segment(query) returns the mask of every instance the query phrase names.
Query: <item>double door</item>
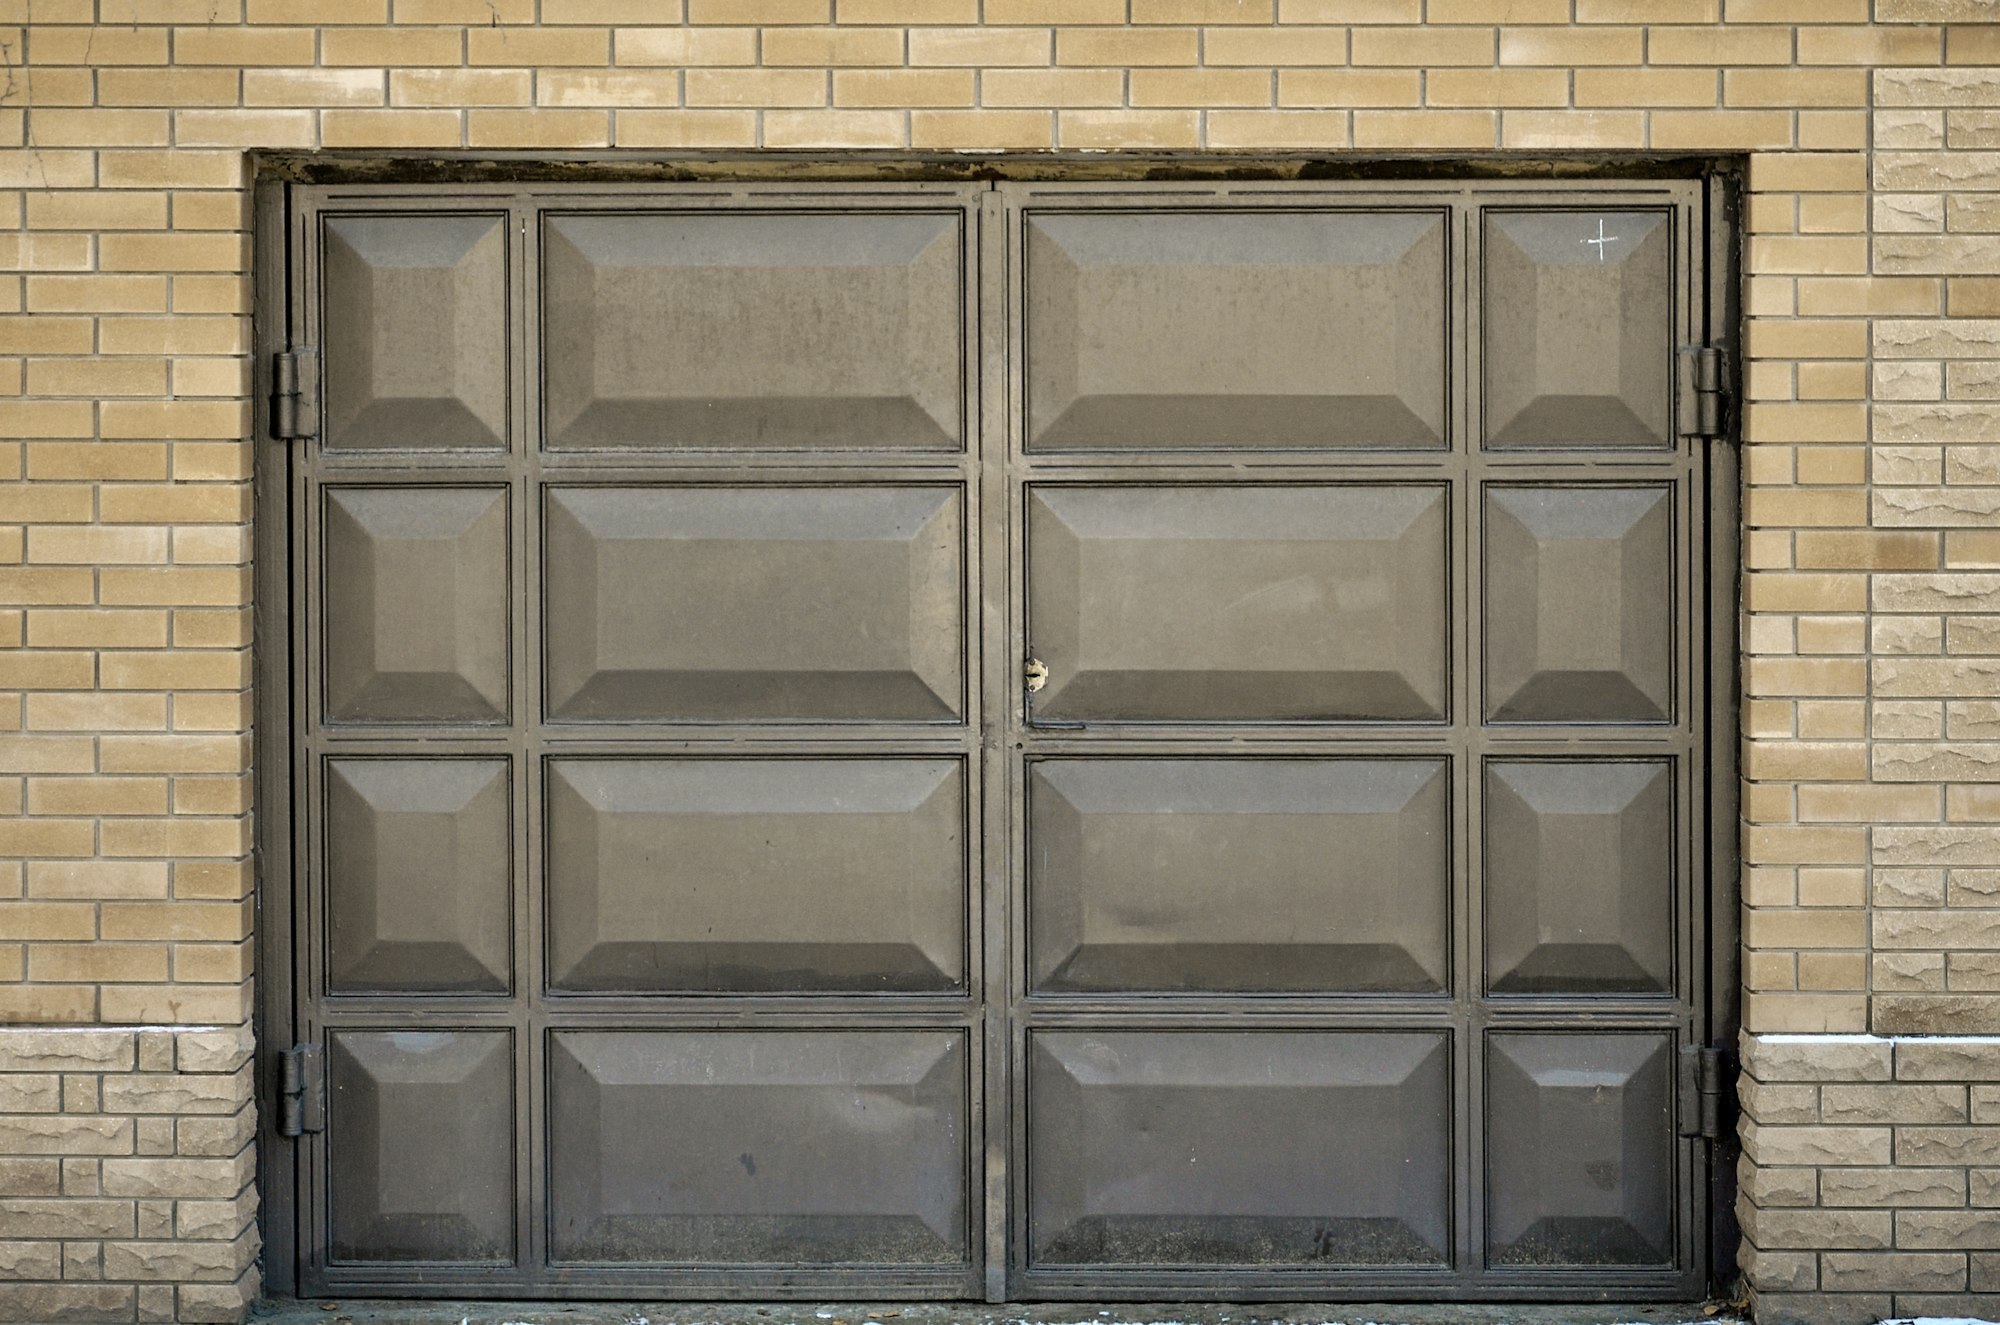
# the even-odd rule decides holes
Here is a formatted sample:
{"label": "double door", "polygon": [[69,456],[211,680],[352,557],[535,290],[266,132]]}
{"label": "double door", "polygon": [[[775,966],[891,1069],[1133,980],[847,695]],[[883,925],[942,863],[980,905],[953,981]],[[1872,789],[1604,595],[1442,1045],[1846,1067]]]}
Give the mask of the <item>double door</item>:
{"label": "double door", "polygon": [[1624,183],[296,187],[287,214],[289,340],[317,351],[287,464],[290,841],[293,1035],[324,1062],[325,1115],[282,1156],[301,1291],[346,1295],[1414,1298],[1688,1295],[1704,1286],[1709,1181],[1688,1056],[1710,1033],[1707,467],[1676,365],[1707,319],[1707,230],[1698,184]]}

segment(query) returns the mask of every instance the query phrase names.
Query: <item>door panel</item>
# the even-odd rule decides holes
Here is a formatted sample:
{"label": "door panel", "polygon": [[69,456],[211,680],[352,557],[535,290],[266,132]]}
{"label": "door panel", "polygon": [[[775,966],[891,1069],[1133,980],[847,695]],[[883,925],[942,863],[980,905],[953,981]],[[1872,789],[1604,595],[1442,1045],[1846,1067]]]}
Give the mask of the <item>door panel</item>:
{"label": "door panel", "polygon": [[1449,984],[1450,778],[1444,760],[1236,760],[1068,758],[1029,765],[1027,846],[1031,989],[1037,992],[1298,991],[1441,993]]}
{"label": "door panel", "polygon": [[948,1265],[966,1260],[967,1057],[963,1036],[947,1032],[573,1032],[555,1032],[549,1049],[553,1259],[566,1262]]}
{"label": "door panel", "polygon": [[1032,1035],[1029,1068],[1029,1223],[1033,1263],[1174,1267],[1197,1266],[1443,1266],[1450,1251],[1450,1056],[1442,1034],[1048,1032]]}
{"label": "door panel", "polygon": [[299,1285],[326,1296],[1116,1300],[1685,1299],[1706,1287],[1707,1144],[1679,1135],[1684,1049],[1711,1040],[1707,549],[1708,467],[1678,431],[1675,348],[1705,339],[1703,192],[1688,182],[1492,179],[1203,183],[295,186],[289,336],[321,347],[318,440],[297,446],[270,507],[293,520],[286,638],[259,640],[290,669],[294,1037],[325,1052],[325,1128],[293,1141]]}
{"label": "door panel", "polygon": [[1448,602],[1445,555],[1448,503],[1437,487],[1267,487],[1077,488],[1034,486],[1028,493],[1028,609],[1031,646],[1050,674],[1032,709],[1038,721],[1433,721],[1444,717]]}

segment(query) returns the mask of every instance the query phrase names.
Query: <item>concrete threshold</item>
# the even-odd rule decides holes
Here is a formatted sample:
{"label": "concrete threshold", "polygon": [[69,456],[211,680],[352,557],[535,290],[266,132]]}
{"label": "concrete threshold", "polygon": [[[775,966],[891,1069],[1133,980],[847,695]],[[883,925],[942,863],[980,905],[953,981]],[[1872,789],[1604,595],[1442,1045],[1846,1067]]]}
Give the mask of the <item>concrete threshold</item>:
{"label": "concrete threshold", "polygon": [[258,1303],[249,1317],[253,1325],[1748,1325],[1732,1303],[1636,1304],[1307,1304],[1063,1303],[990,1305],[971,1303],[672,1303],[317,1300],[269,1300]]}

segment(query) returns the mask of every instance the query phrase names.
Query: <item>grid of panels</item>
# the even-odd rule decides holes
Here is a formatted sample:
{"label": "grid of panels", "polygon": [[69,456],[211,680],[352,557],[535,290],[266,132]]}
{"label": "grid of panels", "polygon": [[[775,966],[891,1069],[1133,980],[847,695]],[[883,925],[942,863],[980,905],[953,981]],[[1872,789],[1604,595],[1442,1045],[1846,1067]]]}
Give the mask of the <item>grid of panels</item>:
{"label": "grid of panels", "polygon": [[[1679,1293],[1699,1285],[1692,1145],[1674,1136],[1675,1050],[1698,1025],[1699,621],[1700,471],[1674,437],[1671,356],[1700,300],[1692,189],[1150,190],[909,187],[428,193],[325,189],[297,213],[296,339],[324,346],[323,437],[295,469],[302,1037],[328,1044],[333,1107],[300,1186],[309,1290],[686,1296],[801,1293],[1268,1296]],[[1030,697],[1012,675],[1030,657],[1048,677]]]}

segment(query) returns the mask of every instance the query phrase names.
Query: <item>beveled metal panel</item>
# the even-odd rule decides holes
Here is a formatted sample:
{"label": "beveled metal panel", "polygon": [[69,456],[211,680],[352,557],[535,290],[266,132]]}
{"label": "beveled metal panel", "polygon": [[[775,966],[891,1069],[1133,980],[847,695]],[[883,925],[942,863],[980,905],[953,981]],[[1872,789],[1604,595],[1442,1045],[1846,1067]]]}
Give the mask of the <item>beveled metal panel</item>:
{"label": "beveled metal panel", "polygon": [[965,862],[963,765],[955,759],[558,759],[547,766],[549,983],[558,989],[649,992],[872,992],[948,990],[964,977]]}
{"label": "beveled metal panel", "polygon": [[547,445],[558,448],[644,447],[755,450],[821,448],[958,449],[963,443],[962,218],[952,212],[798,213],[550,214],[543,228],[544,374]]}
{"label": "beveled metal panel", "polygon": [[1028,498],[1028,645],[1049,670],[1046,686],[1032,701],[1037,721],[1439,721],[1445,716],[1449,593],[1446,568],[1447,495],[1441,486],[1328,485],[1287,487],[1238,485],[1031,487]]}
{"label": "beveled metal panel", "polygon": [[1025,222],[1027,448],[1032,451],[1163,449],[1441,448],[1445,442],[1445,216],[1444,212],[1238,211],[1031,213]]}
{"label": "beveled metal panel", "polygon": [[1067,758],[1030,764],[1027,862],[1030,962],[1033,988],[1044,991],[1365,992],[1435,993],[1448,984],[1450,795],[1444,760]]}
{"label": "beveled metal panel", "polygon": [[508,496],[502,488],[350,487],[327,489],[321,552],[324,601],[321,621],[326,721],[338,723],[490,723],[504,721],[509,713]]}
{"label": "beveled metal panel", "polygon": [[501,993],[511,986],[511,848],[508,763],[497,760],[369,759],[332,759],[326,764],[325,853],[328,988],[334,992]]}
{"label": "beveled metal panel", "polygon": [[550,488],[545,505],[546,703],[556,721],[952,721],[963,712],[962,497],[958,488],[936,486]]}
{"label": "beveled metal panel", "polygon": [[1495,1266],[1665,1266],[1675,1262],[1676,1189],[1672,1100],[1672,1039],[1667,1033],[1602,1031],[1586,1033],[1496,1033],[1488,1036],[1486,1065],[1488,1261]]}
{"label": "beveled metal panel", "polygon": [[735,1265],[951,1265],[966,1260],[967,1051],[963,1034],[946,1031],[752,1031],[554,1032],[550,1036],[549,1099],[551,1240],[555,1261]]}
{"label": "beveled metal panel", "polygon": [[504,217],[492,215],[349,215],[328,218],[322,232],[324,446],[337,449],[503,450],[508,444],[507,249]]}
{"label": "beveled metal panel", "polygon": [[1659,210],[1485,211],[1483,294],[1484,416],[1486,445],[1505,448],[1664,447],[1672,446],[1671,387],[1676,341],[1671,212]]}
{"label": "beveled metal panel", "polygon": [[327,1134],[332,1256],[343,1261],[511,1262],[514,1258],[515,1224],[512,1036],[505,1032],[340,1030],[329,1036]]}
{"label": "beveled metal panel", "polygon": [[1673,493],[1668,486],[1496,486],[1486,488],[1485,549],[1486,711],[1489,721],[1512,723],[1601,722],[1662,723],[1673,717],[1675,616]]}
{"label": "beveled metal panel", "polygon": [[1675,934],[1676,824],[1673,765],[1667,760],[1490,761],[1485,768],[1485,918],[1487,988],[1498,994],[1671,993]]}
{"label": "beveled metal panel", "polygon": [[1451,1078],[1446,1036],[1436,1033],[1041,1031],[1030,1036],[1028,1131],[1030,1261],[1034,1265],[1333,1267],[1439,1266],[1450,1260]]}

